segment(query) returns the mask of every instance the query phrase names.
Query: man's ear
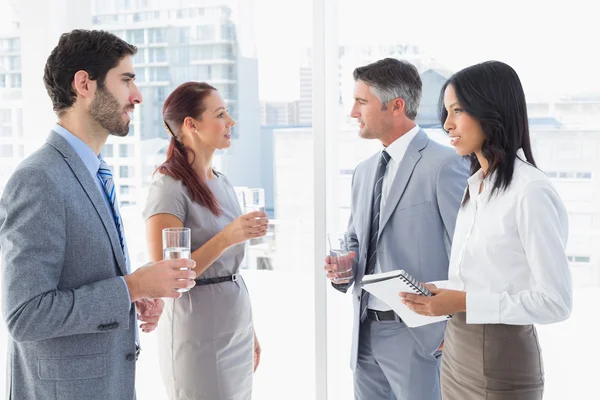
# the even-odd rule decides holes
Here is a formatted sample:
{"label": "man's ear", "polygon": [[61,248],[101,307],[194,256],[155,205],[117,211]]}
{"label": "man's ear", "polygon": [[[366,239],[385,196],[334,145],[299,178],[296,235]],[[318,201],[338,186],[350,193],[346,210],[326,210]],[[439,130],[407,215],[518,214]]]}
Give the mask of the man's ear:
{"label": "man's ear", "polygon": [[405,103],[404,99],[400,98],[397,98],[392,101],[392,109],[393,113],[395,116],[401,114],[399,113],[404,113],[405,107]]}
{"label": "man's ear", "polygon": [[78,96],[85,98],[93,98],[96,92],[97,86],[97,81],[89,79],[89,75],[85,70],[80,70],[75,73],[73,81],[72,86]]}

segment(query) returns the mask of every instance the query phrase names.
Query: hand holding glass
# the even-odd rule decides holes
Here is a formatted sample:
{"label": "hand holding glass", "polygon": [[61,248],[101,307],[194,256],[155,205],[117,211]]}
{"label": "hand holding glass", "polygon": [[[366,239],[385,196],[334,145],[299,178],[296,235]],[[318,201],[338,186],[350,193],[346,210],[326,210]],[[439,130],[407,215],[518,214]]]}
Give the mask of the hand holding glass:
{"label": "hand holding glass", "polygon": [[347,233],[337,233],[333,234],[329,234],[328,237],[330,257],[330,263],[337,265],[337,277],[332,279],[334,282],[347,281],[351,279],[353,275],[352,267],[354,257],[350,255],[349,244],[349,237]]}
{"label": "hand holding glass", "polygon": [[[191,244],[191,233],[189,228],[180,227],[182,228],[166,228],[162,230],[163,248],[163,260],[186,258],[189,259],[191,254],[190,248]],[[185,288],[175,289],[179,292],[186,292],[190,290]]]}

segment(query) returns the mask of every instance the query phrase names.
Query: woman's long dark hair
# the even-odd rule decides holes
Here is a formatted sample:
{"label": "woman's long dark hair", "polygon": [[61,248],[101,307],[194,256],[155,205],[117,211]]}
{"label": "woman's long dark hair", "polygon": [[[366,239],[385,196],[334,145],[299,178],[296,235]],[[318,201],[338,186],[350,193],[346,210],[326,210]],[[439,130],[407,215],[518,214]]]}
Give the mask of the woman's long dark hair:
{"label": "woman's long dark hair", "polygon": [[[486,61],[466,68],[452,75],[443,86],[440,93],[439,108],[440,120],[443,128],[447,115],[443,100],[445,90],[451,84],[461,106],[468,114],[480,123],[485,138],[482,147],[482,153],[489,165],[487,175],[495,174],[495,178],[493,183],[492,194],[505,190],[512,182],[515,162],[519,148],[523,148],[527,163],[536,166],[532,153],[529,130],[526,102],[523,87],[517,74],[511,66],[498,61]],[[471,175],[476,172],[482,167],[474,153],[467,156],[471,162]],[[463,205],[469,201],[469,194],[467,190]]]}
{"label": "woman's long dark hair", "polygon": [[169,95],[164,104],[162,113],[166,130],[171,136],[171,141],[168,148],[166,161],[156,169],[160,173],[181,181],[189,190],[192,200],[209,209],[215,215],[220,215],[221,210],[213,194],[203,180],[191,167],[188,157],[190,153],[194,156],[193,150],[184,146],[180,138],[181,128],[187,116],[200,119],[206,108],[204,101],[215,88],[205,82],[188,82],[179,86]]}

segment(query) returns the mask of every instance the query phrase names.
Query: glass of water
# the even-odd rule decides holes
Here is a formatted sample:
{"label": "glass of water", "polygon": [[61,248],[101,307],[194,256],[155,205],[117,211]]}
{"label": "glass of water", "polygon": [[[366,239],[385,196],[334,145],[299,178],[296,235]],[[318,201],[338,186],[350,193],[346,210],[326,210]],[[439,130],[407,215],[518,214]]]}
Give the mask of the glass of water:
{"label": "glass of water", "polygon": [[336,264],[338,268],[337,271],[338,277],[333,280],[337,282],[346,281],[352,278],[353,272],[352,274],[353,259],[350,255],[349,244],[349,235],[346,233],[330,233],[328,237],[329,250],[331,259],[331,264]]}
{"label": "glass of water", "polygon": [[[189,228],[182,227],[180,228],[166,228],[162,230],[163,248],[163,259],[166,260],[173,259],[190,258],[191,250],[190,252],[191,244],[191,232]],[[185,292],[190,289],[185,288],[175,289],[179,292]],[[184,268],[182,268],[188,270],[190,269]]]}
{"label": "glass of water", "polygon": [[247,189],[244,193],[244,202],[245,212],[248,213],[256,211],[260,211],[264,212],[265,206],[265,194],[264,189],[260,188],[253,188],[251,189]]}

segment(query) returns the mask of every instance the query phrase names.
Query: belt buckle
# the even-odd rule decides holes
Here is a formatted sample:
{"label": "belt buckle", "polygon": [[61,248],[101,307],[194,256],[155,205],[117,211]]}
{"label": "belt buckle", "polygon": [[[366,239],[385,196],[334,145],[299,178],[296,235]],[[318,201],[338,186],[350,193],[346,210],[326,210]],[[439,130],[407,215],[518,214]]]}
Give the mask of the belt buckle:
{"label": "belt buckle", "polygon": [[232,281],[235,282],[238,280],[238,274],[233,274],[232,277]]}
{"label": "belt buckle", "polygon": [[377,310],[371,310],[373,309],[367,311],[368,314],[369,312],[370,311],[374,316],[374,318],[373,319],[378,322],[380,322],[379,315]]}

